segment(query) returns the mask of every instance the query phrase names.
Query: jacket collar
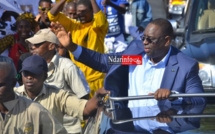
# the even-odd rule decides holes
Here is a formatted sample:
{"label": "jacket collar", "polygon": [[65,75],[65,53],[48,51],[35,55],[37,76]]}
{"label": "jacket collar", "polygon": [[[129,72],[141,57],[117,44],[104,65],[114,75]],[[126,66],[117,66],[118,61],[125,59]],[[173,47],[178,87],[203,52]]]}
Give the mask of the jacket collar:
{"label": "jacket collar", "polygon": [[177,56],[176,56],[178,52],[179,51],[175,48],[173,46],[170,54],[169,59],[167,63],[165,71],[163,77],[162,82],[160,88],[164,88],[172,90],[172,87],[177,73],[179,68]]}

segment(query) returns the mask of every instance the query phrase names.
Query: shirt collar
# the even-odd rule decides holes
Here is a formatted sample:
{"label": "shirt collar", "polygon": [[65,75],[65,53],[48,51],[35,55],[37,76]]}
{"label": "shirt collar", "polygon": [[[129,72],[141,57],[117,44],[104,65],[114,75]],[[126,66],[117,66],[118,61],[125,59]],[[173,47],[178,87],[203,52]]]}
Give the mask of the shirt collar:
{"label": "shirt collar", "polygon": [[15,99],[10,101],[4,102],[3,105],[8,109],[6,110],[11,111],[15,106],[18,102],[18,97],[15,93]]}
{"label": "shirt collar", "polygon": [[53,65],[57,67],[59,63],[59,60],[60,56],[56,53],[50,62],[50,65],[47,67],[49,68]]}
{"label": "shirt collar", "polygon": [[[42,89],[40,93],[39,92],[38,96],[37,96],[32,100],[35,100],[39,97],[43,95],[46,95],[47,94],[47,90],[45,84],[44,84]],[[19,92],[20,94],[27,97],[27,98],[31,99],[28,95],[24,87],[24,85],[22,85],[21,87],[20,85]]]}
{"label": "shirt collar", "polygon": [[166,55],[161,61],[154,65],[150,60],[150,58],[145,54],[143,58],[143,60],[147,61],[148,63],[154,66],[166,66],[168,60],[170,55],[171,49],[172,49],[170,45],[170,48],[167,54]]}
{"label": "shirt collar", "polygon": [[46,95],[47,94],[47,90],[45,84],[43,84],[43,87],[41,91],[38,95],[39,96],[37,96],[33,99],[35,100],[39,97],[43,95]]}

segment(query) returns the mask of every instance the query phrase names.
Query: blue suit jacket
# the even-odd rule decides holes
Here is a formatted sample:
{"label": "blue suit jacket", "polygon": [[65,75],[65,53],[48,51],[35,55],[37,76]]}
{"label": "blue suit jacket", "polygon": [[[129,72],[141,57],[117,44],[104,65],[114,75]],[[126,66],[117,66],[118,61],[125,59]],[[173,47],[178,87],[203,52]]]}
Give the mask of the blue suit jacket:
{"label": "blue suit jacket", "polygon": [[[184,54],[173,46],[167,63],[160,88],[170,89],[171,90],[177,91],[181,93],[202,93],[203,91],[202,83],[198,75],[199,68],[197,62]],[[104,83],[105,90],[111,90],[111,96],[128,96],[128,74],[129,66],[125,65],[112,65],[108,64],[108,56],[112,54],[101,54],[91,50],[83,48],[80,56],[77,60],[92,68],[101,72],[107,73]],[[143,45],[142,41],[135,40],[131,43],[125,51],[121,53],[115,54],[113,55],[143,55],[145,54]],[[193,97],[191,98],[183,98],[184,102],[188,104],[205,103],[205,99],[201,97]]]}

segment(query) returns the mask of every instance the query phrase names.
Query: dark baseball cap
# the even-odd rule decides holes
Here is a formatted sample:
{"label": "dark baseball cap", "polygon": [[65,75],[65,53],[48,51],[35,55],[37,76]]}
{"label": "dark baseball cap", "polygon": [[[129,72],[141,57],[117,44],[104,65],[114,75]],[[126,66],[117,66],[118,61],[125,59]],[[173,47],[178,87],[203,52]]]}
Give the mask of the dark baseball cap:
{"label": "dark baseball cap", "polygon": [[27,71],[37,75],[41,75],[43,71],[47,72],[48,70],[47,63],[42,57],[37,55],[32,55],[34,56],[31,56],[25,59],[22,64],[22,68],[20,72],[25,71]]}

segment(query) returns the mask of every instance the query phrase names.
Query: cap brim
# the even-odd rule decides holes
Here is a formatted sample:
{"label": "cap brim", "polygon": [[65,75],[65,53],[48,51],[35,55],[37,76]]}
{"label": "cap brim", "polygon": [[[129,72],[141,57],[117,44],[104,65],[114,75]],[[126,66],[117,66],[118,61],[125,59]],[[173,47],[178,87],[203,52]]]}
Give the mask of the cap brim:
{"label": "cap brim", "polygon": [[34,36],[25,40],[26,43],[34,44],[38,44],[43,42],[46,41],[42,38],[41,37],[41,36],[34,35]]}
{"label": "cap brim", "polygon": [[37,75],[41,75],[42,73],[42,71],[36,71],[36,69],[32,69],[32,67],[27,67],[22,69],[21,68],[20,73],[24,71],[27,71]]}

